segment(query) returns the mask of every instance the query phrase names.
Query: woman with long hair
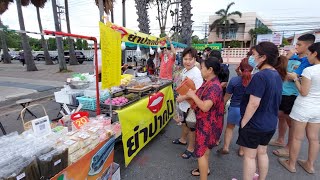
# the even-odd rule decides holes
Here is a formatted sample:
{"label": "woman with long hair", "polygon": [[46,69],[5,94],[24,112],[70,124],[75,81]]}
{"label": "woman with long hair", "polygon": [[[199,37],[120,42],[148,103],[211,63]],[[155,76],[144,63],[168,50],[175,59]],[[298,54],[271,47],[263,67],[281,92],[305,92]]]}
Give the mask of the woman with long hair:
{"label": "woman with long hair", "polygon": [[194,176],[200,176],[200,180],[206,180],[208,175],[210,174],[209,165],[209,159],[210,149],[217,145],[221,135],[223,127],[223,118],[224,112],[223,95],[223,91],[218,78],[218,74],[220,73],[220,63],[217,58],[210,57],[201,63],[201,74],[205,81],[202,85],[196,92],[191,90],[187,93],[187,97],[192,98],[197,106],[195,109],[196,119],[195,142],[194,155],[198,160],[198,164],[199,168],[192,170],[191,173]]}
{"label": "woman with long hair", "polygon": [[[230,97],[231,99],[230,105],[228,109],[227,124],[225,132],[224,141],[224,146],[217,151],[220,154],[229,154],[229,146],[232,139],[233,133],[233,129],[234,129],[236,125],[240,127],[240,121],[241,117],[240,112],[240,103],[243,96],[245,92],[245,90],[249,83],[251,79],[251,71],[254,69],[249,65],[248,60],[248,58],[244,58],[241,62],[239,66],[239,76],[235,77],[234,77],[229,81],[224,98],[224,104],[227,105],[225,104],[229,101]],[[241,147],[240,146],[238,153],[239,156],[243,156],[243,151]]]}
{"label": "woman with long hair", "polygon": [[[295,84],[300,94],[295,101],[290,115],[292,119],[292,135],[293,135],[289,151],[289,160],[284,159],[280,158],[279,161],[288,171],[292,172],[296,172],[296,162],[307,172],[311,174],[315,173],[314,164],[317,158],[319,151],[319,140],[320,118],[320,92],[319,94],[320,86],[320,43],[315,43],[308,48],[308,62],[314,66],[305,68],[302,73],[301,83],[297,74],[293,73],[289,74],[290,78],[294,79]],[[309,144],[308,156],[308,160],[298,160],[298,156],[305,133],[306,133]]]}
{"label": "woman with long hair", "polygon": [[247,87],[240,106],[241,117],[241,122],[237,144],[243,147],[244,154],[243,163],[243,180],[252,180],[256,170],[256,160],[258,163],[259,179],[262,180],[266,179],[268,171],[269,163],[267,152],[267,146],[275,132],[278,120],[278,111],[282,95],[282,82],[285,78],[287,74],[286,68],[287,62],[287,58],[279,55],[279,52],[277,46],[270,42],[262,42],[253,47],[253,56],[255,60],[255,65],[260,70],[252,78],[248,86]]}

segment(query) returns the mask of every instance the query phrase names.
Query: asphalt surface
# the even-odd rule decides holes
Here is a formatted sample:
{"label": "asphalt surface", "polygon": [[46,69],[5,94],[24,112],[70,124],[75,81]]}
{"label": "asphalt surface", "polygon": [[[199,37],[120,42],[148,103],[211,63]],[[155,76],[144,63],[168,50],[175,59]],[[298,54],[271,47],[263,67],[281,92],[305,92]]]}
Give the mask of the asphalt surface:
{"label": "asphalt surface", "polygon": [[[188,160],[182,159],[180,156],[186,148],[185,146],[172,144],[172,140],[179,137],[181,132],[180,126],[176,125],[175,121],[171,121],[149,144],[145,146],[143,150],[135,157],[128,167],[124,167],[123,148],[121,142],[116,144],[115,149],[115,157],[114,161],[121,165],[121,179],[126,180],[149,180],[153,179],[168,180],[188,180],[199,179],[199,178],[191,176],[190,171],[197,167],[197,160],[192,158]],[[238,147],[235,142],[238,134],[237,128],[234,132],[234,136],[230,148],[230,154],[222,156],[217,154],[216,150],[222,146],[222,144],[211,151],[210,158],[210,166],[211,174],[208,179],[223,180],[230,180],[233,178],[240,180],[242,176],[242,158],[236,155]],[[316,174],[312,175],[307,174],[300,166],[297,166],[297,173],[291,174],[281,166],[277,161],[277,157],[271,153],[277,147],[270,147],[268,149],[268,153],[270,161],[269,173],[267,179],[274,180],[320,180],[320,169],[319,157],[316,163]],[[16,120],[22,108],[17,105],[7,107],[0,107],[0,120],[6,129],[7,133],[15,131],[21,132],[23,131],[21,119]],[[45,106],[50,119],[56,118],[60,109],[60,105],[51,98],[45,98],[41,100],[33,103],[39,103]],[[300,158],[307,158],[307,142],[305,138],[300,153]],[[30,109],[38,116],[43,116],[43,111],[36,107],[35,109]],[[32,119],[33,117],[26,113],[25,119],[28,120]],[[230,69],[232,77],[235,75],[233,65]],[[0,136],[2,135],[0,131]]]}

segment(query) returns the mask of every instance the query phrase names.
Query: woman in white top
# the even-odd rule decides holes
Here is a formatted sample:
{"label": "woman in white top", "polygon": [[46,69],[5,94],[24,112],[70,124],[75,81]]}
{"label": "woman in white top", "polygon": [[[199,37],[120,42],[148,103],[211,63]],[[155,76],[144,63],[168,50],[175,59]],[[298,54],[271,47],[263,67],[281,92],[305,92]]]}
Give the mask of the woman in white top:
{"label": "woman in white top", "polygon": [[[317,158],[319,151],[319,141],[320,117],[320,50],[320,43],[315,43],[309,47],[308,58],[309,63],[314,65],[303,70],[301,82],[299,80],[297,74],[289,74],[294,81],[300,94],[295,101],[294,105],[290,114],[290,117],[294,120],[292,121],[293,131],[293,135],[292,144],[290,148],[289,154],[290,156],[289,160],[283,159],[279,159],[279,161],[288,171],[292,172],[296,172],[295,165],[296,167],[296,162],[307,172],[311,174],[315,173],[314,167],[314,163]],[[297,160],[301,146],[302,141],[304,138],[305,131],[306,132],[308,141],[309,142],[308,159],[306,160]]]}
{"label": "woman in white top", "polygon": [[[180,138],[176,139],[171,143],[175,144],[186,145],[187,143],[187,136],[188,138],[188,146],[184,153],[182,154],[182,158],[187,159],[188,159],[193,155],[195,140],[195,128],[189,128],[186,124],[185,118],[190,107],[190,104],[186,101],[187,97],[184,95],[179,95],[176,100],[179,104],[179,108],[184,114],[184,119],[182,122],[182,133]],[[187,77],[193,81],[195,85],[196,89],[200,88],[203,82],[203,79],[201,75],[201,71],[195,66],[197,54],[197,50],[193,48],[189,47],[184,50],[182,54],[183,58],[183,63],[184,69],[183,69],[181,74],[182,78],[180,79],[184,80]]]}

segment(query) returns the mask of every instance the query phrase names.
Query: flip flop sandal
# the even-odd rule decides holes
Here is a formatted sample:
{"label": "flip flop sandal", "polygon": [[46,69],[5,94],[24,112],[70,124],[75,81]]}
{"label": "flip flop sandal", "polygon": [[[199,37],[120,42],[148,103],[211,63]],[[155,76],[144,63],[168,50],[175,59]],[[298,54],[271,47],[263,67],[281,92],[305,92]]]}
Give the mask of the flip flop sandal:
{"label": "flip flop sandal", "polygon": [[290,172],[292,173],[296,173],[296,169],[295,168],[291,169],[291,166],[290,168],[288,163],[287,163],[289,160],[283,158],[279,158],[278,160],[281,165]]}
{"label": "flip flop sandal", "polygon": [[285,144],[282,144],[278,142],[274,139],[272,139],[269,143],[268,145],[273,146],[281,147],[285,147]]}
{"label": "flip flop sandal", "polygon": [[223,150],[225,149],[221,148],[217,150],[217,154],[218,153],[222,155],[226,155],[229,154],[229,151]]}
{"label": "flip flop sandal", "polygon": [[[199,169],[195,169],[191,171],[191,175],[194,176],[200,176],[200,172]],[[210,175],[210,171],[209,169],[208,176]],[[196,173],[198,174],[193,174]]]}
{"label": "flip flop sandal", "polygon": [[279,157],[289,158],[289,152],[288,152],[283,148],[281,149],[273,150],[273,152],[272,150],[273,154]]}
{"label": "flip flop sandal", "polygon": [[180,139],[174,139],[176,140],[172,141],[173,144],[182,145],[187,145],[187,143],[184,143],[180,142]]}
{"label": "flip flop sandal", "polygon": [[297,162],[306,172],[310,174],[314,174],[315,173],[314,170],[308,169],[306,166],[306,161],[302,160],[298,160]]}
{"label": "flip flop sandal", "polygon": [[185,152],[181,155],[183,159],[189,159],[192,155],[193,157],[193,152],[191,152],[187,150],[185,150]]}

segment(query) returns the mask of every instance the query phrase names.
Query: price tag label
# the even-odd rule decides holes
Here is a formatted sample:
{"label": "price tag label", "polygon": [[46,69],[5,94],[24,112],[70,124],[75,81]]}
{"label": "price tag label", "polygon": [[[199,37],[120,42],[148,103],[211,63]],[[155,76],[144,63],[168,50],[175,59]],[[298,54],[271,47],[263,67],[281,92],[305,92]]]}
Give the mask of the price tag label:
{"label": "price tag label", "polygon": [[80,129],[83,125],[89,122],[89,119],[86,117],[82,117],[78,119],[73,121],[73,123],[72,121],[73,125],[77,128],[75,129]]}
{"label": "price tag label", "polygon": [[39,136],[43,136],[47,135],[51,133],[51,129],[49,117],[47,116],[46,116],[30,121],[32,122],[32,126],[34,133],[38,135]]}

